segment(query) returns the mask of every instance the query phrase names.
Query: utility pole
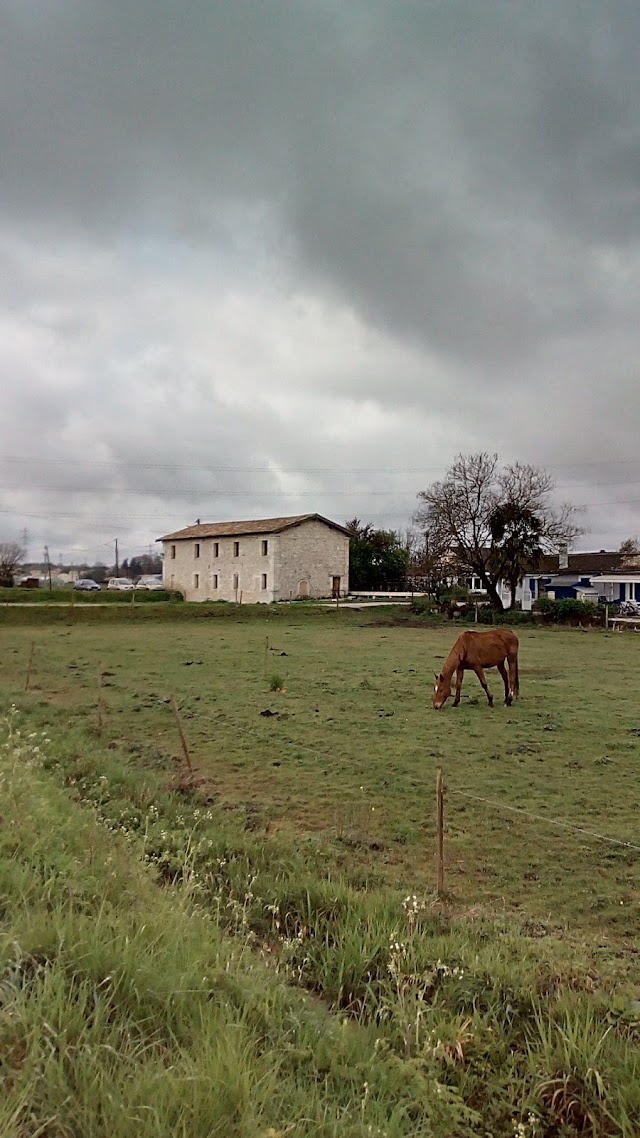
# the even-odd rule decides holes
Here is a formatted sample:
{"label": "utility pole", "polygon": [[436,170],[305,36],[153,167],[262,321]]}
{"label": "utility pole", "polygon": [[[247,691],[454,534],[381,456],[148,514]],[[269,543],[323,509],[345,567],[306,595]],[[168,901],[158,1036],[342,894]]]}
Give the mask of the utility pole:
{"label": "utility pole", "polygon": [[51,565],[49,555],[48,546],[45,545],[44,550],[44,555],[46,567],[48,575],[49,586],[49,590],[52,590]]}
{"label": "utility pole", "polygon": [[118,540],[116,537],[115,542],[115,577],[119,576],[119,572],[118,549]]}

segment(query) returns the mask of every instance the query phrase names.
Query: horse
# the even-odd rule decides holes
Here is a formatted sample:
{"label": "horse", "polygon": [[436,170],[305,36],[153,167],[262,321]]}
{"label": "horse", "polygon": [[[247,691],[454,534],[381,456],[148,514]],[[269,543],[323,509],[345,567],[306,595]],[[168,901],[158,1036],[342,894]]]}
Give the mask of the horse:
{"label": "horse", "polygon": [[[453,672],[457,672],[456,692],[453,706],[459,706],[464,670],[474,670],[487,696],[489,707],[493,707],[493,697],[486,680],[483,669],[496,666],[502,677],[505,689],[505,703],[508,707],[519,694],[518,661],[519,640],[514,632],[506,628],[497,628],[480,632],[468,630],[462,633],[455,642],[445,661],[441,673],[435,675],[435,684],[433,694],[433,709],[440,709],[451,694],[451,683]],[[508,676],[505,664],[505,659],[508,664]]]}

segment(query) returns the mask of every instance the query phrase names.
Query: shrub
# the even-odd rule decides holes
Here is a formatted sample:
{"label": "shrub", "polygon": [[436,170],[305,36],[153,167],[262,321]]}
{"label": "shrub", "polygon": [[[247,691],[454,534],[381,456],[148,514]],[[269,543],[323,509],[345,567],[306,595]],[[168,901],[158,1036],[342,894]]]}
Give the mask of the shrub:
{"label": "shrub", "polygon": [[537,623],[537,618],[533,612],[508,609],[504,611],[500,612],[489,606],[483,606],[478,608],[478,622],[484,624],[494,624],[523,625]]}
{"label": "shrub", "polygon": [[410,607],[412,614],[420,616],[430,616],[438,613],[439,609],[438,603],[434,598],[428,597],[420,597],[412,600]]}
{"label": "shrub", "polygon": [[589,624],[600,623],[602,619],[600,607],[592,602],[568,598],[557,600],[546,597],[542,597],[534,603],[534,610],[541,614],[544,623],[573,624]]}

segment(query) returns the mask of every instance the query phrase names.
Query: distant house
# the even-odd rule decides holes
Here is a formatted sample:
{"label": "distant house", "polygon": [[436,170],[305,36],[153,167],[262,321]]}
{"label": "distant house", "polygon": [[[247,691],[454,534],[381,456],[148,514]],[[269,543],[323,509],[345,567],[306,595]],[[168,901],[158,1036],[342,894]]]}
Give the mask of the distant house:
{"label": "distant house", "polygon": [[[597,601],[604,594],[598,583],[602,574],[616,573],[624,563],[625,556],[617,552],[601,550],[597,552],[579,552],[545,559],[542,567],[538,585],[543,595],[558,600],[569,598],[573,599]],[[544,573],[545,568],[552,571]]]}
{"label": "distant house", "polygon": [[196,524],[158,538],[163,546],[163,582],[166,588],[180,590],[188,601],[222,600],[243,603],[268,602],[302,598],[343,596],[349,591],[349,533],[343,526],[314,513],[288,517]]}
{"label": "distant house", "polygon": [[601,571],[599,575],[592,578],[592,584],[607,601],[618,602],[628,600],[640,602],[640,556],[635,555],[629,556],[618,555],[621,563],[617,566],[608,566]]}
{"label": "distant house", "polygon": [[[598,601],[602,596],[612,599],[634,599],[627,584],[626,598],[621,594],[625,582],[638,581],[640,598],[640,560],[636,559],[635,578],[627,572],[626,578],[622,567],[631,560],[620,553],[601,550],[596,552],[561,553],[543,556],[537,566],[524,574],[516,589],[516,604],[526,611],[531,610],[533,603],[542,596],[558,600],[567,598]],[[506,582],[498,582],[498,592],[506,608],[510,606],[510,590]],[[467,582],[469,588],[476,592],[485,592],[478,577],[468,577]],[[614,595],[609,597],[603,585],[609,581]]]}

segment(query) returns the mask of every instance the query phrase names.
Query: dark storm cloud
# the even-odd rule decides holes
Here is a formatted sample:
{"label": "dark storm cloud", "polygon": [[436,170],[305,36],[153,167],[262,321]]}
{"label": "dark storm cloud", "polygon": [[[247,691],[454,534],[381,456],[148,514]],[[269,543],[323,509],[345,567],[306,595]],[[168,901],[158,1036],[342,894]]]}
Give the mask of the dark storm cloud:
{"label": "dark storm cloud", "polygon": [[[483,447],[555,468],[635,453],[640,411],[633,395],[638,342],[640,175],[640,5],[624,0],[605,6],[595,0],[441,0],[273,0],[193,1],[179,5],[163,0],[0,0],[0,232],[7,270],[0,281],[3,327],[0,381],[12,385],[0,448],[10,454],[14,437],[39,438],[40,452],[81,460],[83,451],[114,464],[113,490],[143,497],[128,514],[143,517],[145,493],[177,515],[202,492],[216,488],[215,513],[277,511],[282,496],[305,509],[313,494],[327,513],[355,513],[326,476],[286,481],[288,469],[421,465],[438,473],[458,448]],[[362,484],[362,511],[398,520],[429,471],[380,496]],[[207,473],[225,464],[271,471],[259,480],[212,482]],[[173,457],[182,480],[134,464],[160,449]],[[589,465],[575,467],[590,502]],[[100,492],[100,479],[88,467],[86,488]],[[33,495],[45,474],[32,466]],[[89,415],[98,390],[100,415]]]}
{"label": "dark storm cloud", "polygon": [[64,2],[57,5],[16,5],[5,14],[3,200],[22,216],[75,227],[129,229],[158,225],[200,238],[215,237],[229,202],[268,202],[309,274],[322,274],[336,290],[394,328],[458,354],[508,360],[561,326],[581,326],[607,305],[602,280],[584,274],[584,254],[593,243],[627,243],[635,234],[639,207],[640,144],[637,112],[640,90],[635,54],[640,28],[639,8],[622,3],[604,12],[600,4],[355,3],[350,5],[295,3],[173,4],[152,0],[104,5]]}

